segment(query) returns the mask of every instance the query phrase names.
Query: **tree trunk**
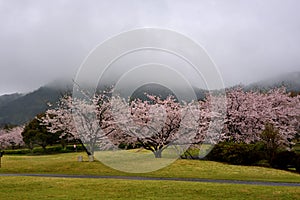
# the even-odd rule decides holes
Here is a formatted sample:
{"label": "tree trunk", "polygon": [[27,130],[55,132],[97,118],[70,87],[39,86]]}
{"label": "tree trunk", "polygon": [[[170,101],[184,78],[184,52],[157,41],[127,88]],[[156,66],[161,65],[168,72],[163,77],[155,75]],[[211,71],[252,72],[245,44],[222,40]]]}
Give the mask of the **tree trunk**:
{"label": "tree trunk", "polygon": [[46,152],[46,145],[42,145],[43,151]]}
{"label": "tree trunk", "polygon": [[92,155],[92,153],[88,151],[88,150],[85,146],[81,140],[79,140],[79,141],[83,148],[86,152],[88,156]]}
{"label": "tree trunk", "polygon": [[162,156],[162,150],[160,149],[158,150],[157,150],[153,152],[156,159],[157,158],[161,158]]}
{"label": "tree trunk", "polygon": [[30,148],[31,153],[33,153],[33,149],[34,147],[32,142],[31,141],[28,145],[29,150]]}
{"label": "tree trunk", "polygon": [[61,144],[63,149],[65,150],[67,145],[66,146],[66,141],[63,139],[61,139]]}
{"label": "tree trunk", "polygon": [[93,162],[94,160],[94,156],[93,155],[89,155],[88,158],[89,162]]}

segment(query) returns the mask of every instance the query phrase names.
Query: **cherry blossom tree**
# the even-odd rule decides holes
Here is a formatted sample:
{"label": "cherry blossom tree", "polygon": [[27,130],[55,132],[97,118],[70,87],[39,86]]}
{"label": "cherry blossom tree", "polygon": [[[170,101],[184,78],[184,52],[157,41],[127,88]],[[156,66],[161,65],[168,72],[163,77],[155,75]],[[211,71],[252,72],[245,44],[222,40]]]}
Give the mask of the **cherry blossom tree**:
{"label": "cherry blossom tree", "polygon": [[62,131],[63,133],[61,137],[68,135],[73,137],[81,142],[86,151],[88,155],[93,155],[96,149],[103,147],[103,139],[105,138],[114,131],[113,127],[111,124],[111,116],[109,112],[110,105],[107,96],[104,94],[95,94],[92,98],[86,99],[74,98],[70,96],[65,96],[61,99],[58,107],[46,111],[46,116],[43,118],[42,123],[48,126],[48,130],[53,133],[58,131]]}
{"label": "cherry blossom tree", "polygon": [[114,97],[112,100],[113,118],[116,124],[123,133],[123,138],[128,138],[126,140],[138,142],[143,148],[152,152],[156,158],[162,158],[162,152],[168,147],[176,145],[189,145],[192,139],[193,140],[196,133],[198,114],[195,113],[197,110],[194,102],[182,104],[178,103],[171,96],[163,100],[156,96],[148,95],[149,101],[143,101],[139,99],[135,99],[129,103],[119,97]]}
{"label": "cherry blossom tree", "polygon": [[299,129],[300,103],[300,96],[292,96],[286,92],[284,88],[279,88],[271,90],[267,92],[249,91],[243,91],[241,87],[227,90],[225,100],[223,95],[217,95],[212,92],[206,96],[205,100],[197,102],[177,102],[172,96],[162,100],[156,96],[148,95],[149,101],[144,101],[137,99],[131,101],[127,101],[119,96],[95,95],[88,99],[79,99],[66,96],[61,99],[59,107],[47,111],[43,123],[49,126],[49,130],[53,132],[61,131],[74,137],[81,140],[84,145],[88,154],[92,156],[95,150],[110,147],[122,143],[139,143],[143,148],[152,152],[156,158],[160,158],[164,150],[171,146],[180,146],[206,143],[211,144],[215,144],[222,140],[227,140],[237,142],[253,143],[263,140],[261,132],[265,129],[265,124],[272,124],[280,135],[280,140],[275,140],[282,146],[288,146],[292,144],[292,140]]}
{"label": "cherry blossom tree", "polygon": [[[149,101],[144,101],[137,99],[128,101],[118,96],[109,97],[105,95],[94,95],[90,101],[75,99],[69,96],[66,96],[60,100],[60,104],[58,108],[50,109],[47,111],[42,123],[48,126],[49,131],[53,132],[60,131],[65,133],[61,136],[68,134],[76,138],[81,140],[86,149],[88,155],[93,155],[95,150],[102,150],[109,147],[115,148],[121,143],[130,144],[139,144],[145,149],[151,151],[156,158],[160,158],[164,150],[171,146],[177,148],[179,155],[184,152],[189,145],[194,144],[199,144],[205,141],[208,142],[207,132],[212,119],[206,119],[210,111],[207,107],[212,105],[205,104],[201,110],[198,102],[178,102],[171,96],[165,99],[161,99],[156,96],[148,95]],[[217,134],[211,134],[211,139]]]}
{"label": "cherry blossom tree", "polygon": [[214,146],[216,144],[223,140],[225,136],[224,129],[224,125],[226,113],[226,97],[223,91],[216,91],[214,92],[212,91],[207,93],[205,99],[198,101],[198,105],[193,113],[197,113],[198,117],[197,124],[197,128],[193,131],[196,131],[196,135],[189,140],[191,145],[190,148],[194,153],[198,151],[198,155],[190,154],[188,150],[182,157],[186,157],[188,154],[188,157],[197,159],[205,157],[212,149]]}
{"label": "cherry blossom tree", "polygon": [[224,139],[240,142],[252,143],[254,142],[261,141],[261,133],[264,129],[266,124],[272,124],[279,132],[281,139],[277,141],[282,145],[288,147],[292,144],[292,140],[295,136],[299,127],[300,105],[300,96],[296,96],[292,97],[289,93],[286,92],[285,88],[279,88],[273,89],[267,92],[249,91],[246,92],[239,88],[231,89],[227,92],[227,113],[224,132]]}
{"label": "cherry blossom tree", "polygon": [[24,144],[23,139],[21,134],[23,130],[23,127],[19,126],[18,127],[14,127],[9,129],[1,129],[0,132],[0,148],[2,149],[11,148],[9,147],[13,148],[16,146],[23,146]]}
{"label": "cherry blossom tree", "polygon": [[200,101],[199,102],[199,115],[198,126],[199,126],[195,141],[201,143],[215,144],[222,140],[225,136],[225,134],[223,130],[223,126],[226,119],[225,120],[226,114],[226,96],[222,93],[218,95],[210,93],[207,93],[205,99]]}

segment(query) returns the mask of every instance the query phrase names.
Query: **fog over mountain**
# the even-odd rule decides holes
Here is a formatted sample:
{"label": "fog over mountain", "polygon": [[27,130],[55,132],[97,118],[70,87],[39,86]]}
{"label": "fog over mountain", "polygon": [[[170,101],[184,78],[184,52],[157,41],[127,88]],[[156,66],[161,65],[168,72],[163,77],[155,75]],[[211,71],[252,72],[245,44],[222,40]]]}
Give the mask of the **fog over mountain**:
{"label": "fog over mountain", "polygon": [[267,88],[279,87],[283,86],[287,88],[287,91],[300,91],[300,71],[298,72],[296,72],[284,74],[280,76],[278,76],[268,79],[253,83],[247,86],[249,88],[254,88],[259,87],[257,88],[262,88],[269,89]]}
{"label": "fog over mountain", "polygon": [[[80,65],[92,49],[114,35],[137,28],[152,27],[172,30],[182,33],[202,46],[217,66],[224,81],[225,86],[231,86],[241,83],[246,85],[258,81],[290,72],[299,71],[300,65],[299,53],[300,49],[300,0],[268,0],[234,1],[192,0],[188,1],[176,0],[153,0],[149,1],[133,0],[91,0],[87,1],[75,0],[53,0],[49,1],[27,0],[0,0],[0,90],[0,94],[27,93],[59,77],[66,78],[70,81],[74,79]],[[192,79],[193,74],[187,73],[188,79]],[[120,68],[116,68],[113,73],[118,73]]]}
{"label": "fog over mountain", "polygon": [[[50,103],[54,105],[58,102],[60,97],[66,93],[70,93],[73,88],[73,84],[69,81],[60,80],[56,80],[33,91],[26,94],[18,94],[4,95],[0,96],[0,126],[6,124],[23,124],[34,118],[37,114],[45,112],[49,108],[47,103]],[[288,91],[295,91],[300,92],[300,72],[296,72],[285,74],[269,79],[264,80],[244,86],[245,89],[269,89],[275,87],[285,86]],[[136,89],[131,95],[132,99],[133,98],[147,99],[145,93],[161,96],[159,97],[164,98],[170,95],[174,95],[174,91],[170,90],[170,88],[167,88],[158,84],[147,84]],[[192,86],[194,91],[197,99],[203,99],[208,91],[203,89],[196,86]]]}

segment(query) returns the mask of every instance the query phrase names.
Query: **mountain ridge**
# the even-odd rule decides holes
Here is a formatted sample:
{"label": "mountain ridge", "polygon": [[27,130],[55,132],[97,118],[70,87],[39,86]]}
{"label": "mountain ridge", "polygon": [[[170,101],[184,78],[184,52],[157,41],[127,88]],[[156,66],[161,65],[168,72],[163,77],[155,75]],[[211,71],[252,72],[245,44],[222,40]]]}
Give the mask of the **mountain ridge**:
{"label": "mountain ridge", "polygon": [[286,87],[286,88],[288,92],[295,91],[300,91],[300,71],[298,72],[292,72],[277,76],[276,76],[273,78],[268,79],[259,81],[254,83],[248,84],[250,85],[245,86],[245,88],[250,89],[260,88],[261,89],[270,89],[276,87],[282,87],[282,86]]}
{"label": "mountain ridge", "polygon": [[21,96],[6,103],[0,107],[0,125],[11,124],[18,125],[26,123],[32,119],[38,114],[44,112],[48,108],[46,104],[50,103],[54,104],[58,101],[61,94],[59,90],[52,89],[48,87],[43,86],[34,91]]}
{"label": "mountain ridge", "polygon": [[[59,101],[59,98],[67,92],[72,92],[72,85],[69,80],[65,82],[61,81],[54,81],[31,92],[26,94],[22,94],[16,93],[12,94],[8,94],[0,96],[0,125],[10,124],[14,124],[18,125],[26,123],[35,117],[37,114],[45,112],[48,108],[47,103],[50,103],[54,105]],[[247,90],[260,89],[270,89],[276,87],[285,86],[288,92],[293,91],[300,92],[300,71],[298,72],[284,74],[278,77],[271,79],[261,81],[247,85],[242,87]],[[157,94],[154,92],[162,92],[162,96],[165,97],[170,93],[173,94],[167,89],[156,86],[154,90],[148,87],[144,87],[143,90],[138,91],[134,93],[134,96],[144,98],[144,92],[154,91],[153,94]],[[202,89],[194,86],[193,88],[198,99],[203,99],[207,90]]]}

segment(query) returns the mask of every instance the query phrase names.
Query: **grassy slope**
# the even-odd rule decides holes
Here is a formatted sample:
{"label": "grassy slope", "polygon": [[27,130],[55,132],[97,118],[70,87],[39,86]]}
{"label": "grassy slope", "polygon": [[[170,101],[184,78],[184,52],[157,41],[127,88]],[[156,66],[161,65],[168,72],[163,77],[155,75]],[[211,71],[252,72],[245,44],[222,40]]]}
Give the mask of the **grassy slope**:
{"label": "grassy slope", "polygon": [[97,179],[70,179],[26,177],[1,177],[0,198],[8,200],[23,199],[21,200],[32,199],[127,199],[187,199],[300,199],[300,190],[296,187],[284,187],[262,186],[243,185],[221,184],[187,182],[165,181],[145,181],[123,180],[107,179],[109,180]]}
{"label": "grassy slope", "polygon": [[[285,187],[265,186],[243,185],[187,182],[169,181],[147,181],[127,180],[105,179],[79,179],[57,178],[27,177],[0,177],[0,199],[12,200],[19,199],[116,199],[221,199],[300,199],[300,191],[299,187]],[[256,167],[234,166],[208,161],[178,160],[170,166],[155,172],[147,174],[127,174],[109,168],[98,162],[76,162],[77,156],[83,153],[71,153],[69,154],[64,154],[41,156],[11,156],[5,155],[2,159],[2,168],[0,168],[0,173],[46,173],[69,174],[122,175],[133,175],[163,177],[190,177],[224,179],[256,180],[273,181],[279,181],[300,182],[300,175],[288,172],[278,170]],[[86,156],[83,160],[87,160]]]}
{"label": "grassy slope", "polygon": [[[167,167],[157,171],[145,174],[130,174],[111,169],[112,168],[107,167],[99,162],[77,162],[76,160],[78,155],[83,155],[83,153],[70,153],[68,154],[63,154],[39,156],[10,156],[6,155],[2,157],[2,168],[0,168],[0,173],[43,173],[66,174],[81,174],[104,175],[118,175],[141,176],[164,177],[180,177],[199,178],[222,179],[249,180],[271,181],[284,182],[300,182],[300,174],[297,174],[285,171],[268,168],[257,167],[237,166],[220,163],[209,161],[185,160],[178,160],[171,165]],[[84,161],[88,158],[84,156]]]}

